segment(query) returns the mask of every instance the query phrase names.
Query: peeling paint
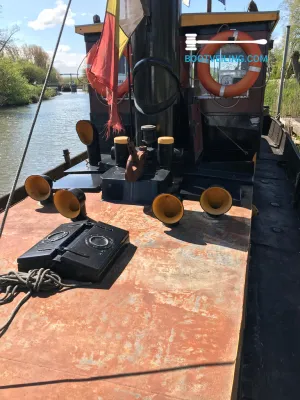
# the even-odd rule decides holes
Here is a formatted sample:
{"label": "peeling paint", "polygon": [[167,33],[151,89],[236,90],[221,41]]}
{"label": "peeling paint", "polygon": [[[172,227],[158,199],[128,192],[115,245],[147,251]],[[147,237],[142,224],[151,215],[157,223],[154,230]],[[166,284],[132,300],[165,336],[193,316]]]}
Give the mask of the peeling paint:
{"label": "peeling paint", "polygon": [[[186,213],[180,225],[173,229],[164,227],[160,222],[143,212],[143,207],[111,204],[99,201],[99,194],[87,194],[87,205],[91,219],[104,221],[129,230],[131,244],[137,248],[122,273],[108,290],[94,289],[78,289],[47,297],[30,299],[20,310],[15,321],[0,342],[0,353],[3,357],[0,369],[1,385],[9,385],[56,380],[61,383],[50,385],[31,386],[1,392],[1,399],[17,400],[26,396],[34,400],[40,398],[72,398],[76,400],[87,398],[102,400],[186,400],[231,400],[235,368],[234,362],[239,346],[246,276],[251,217],[251,209],[233,207],[225,218],[213,221],[205,216],[194,202],[185,202]],[[35,204],[29,198],[12,208],[5,232],[0,242],[0,271],[15,268],[17,256],[26,250],[66,220],[58,214],[37,213]],[[8,314],[13,310],[13,304],[8,304],[6,309]],[[6,320],[6,316],[0,314],[0,325]],[[33,231],[29,228],[33,226],[37,228]],[[81,382],[82,378],[91,380]]]}
{"label": "peeling paint", "polygon": [[198,312],[200,307],[200,303],[201,297],[199,296],[197,296],[195,302],[194,308],[193,310],[194,312]]}

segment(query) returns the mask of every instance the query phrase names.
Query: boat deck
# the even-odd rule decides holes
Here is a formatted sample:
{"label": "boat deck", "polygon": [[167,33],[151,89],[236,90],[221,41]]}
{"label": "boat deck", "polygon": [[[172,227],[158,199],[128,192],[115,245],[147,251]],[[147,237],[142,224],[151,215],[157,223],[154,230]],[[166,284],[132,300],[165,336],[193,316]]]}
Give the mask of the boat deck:
{"label": "boat deck", "polygon": [[[202,212],[198,203],[185,201],[185,214],[179,226],[172,229],[164,226],[151,216],[150,210],[139,206],[121,205],[102,202],[100,194],[87,194],[87,210],[90,218],[112,224],[130,231],[131,244],[97,288],[67,290],[58,294],[37,296],[29,300],[21,309],[8,330],[0,340],[0,399],[42,399],[151,400],[181,399],[195,400],[228,400],[234,398],[237,390],[240,352],[242,337],[249,248],[250,243],[252,187],[244,187],[243,207],[233,207],[227,215],[214,220]],[[17,268],[16,258],[58,226],[68,221],[53,210],[42,209],[33,199],[28,198],[11,208],[0,246],[0,273]],[[0,325],[4,323],[23,294],[20,294],[14,302],[1,308]]]}
{"label": "boat deck", "polygon": [[257,163],[257,170],[254,188],[254,203],[259,210],[259,215],[253,219],[251,239],[251,244],[247,306],[247,316],[243,346],[241,390],[242,394],[241,398],[256,400],[264,399],[279,400],[294,400],[299,399],[300,387],[299,372],[300,344],[299,338],[300,326],[300,292],[299,288],[300,276],[300,211],[293,207],[293,203],[295,192],[295,186],[289,175],[287,165],[292,159],[274,147],[270,146],[265,137],[262,141],[260,158]]}

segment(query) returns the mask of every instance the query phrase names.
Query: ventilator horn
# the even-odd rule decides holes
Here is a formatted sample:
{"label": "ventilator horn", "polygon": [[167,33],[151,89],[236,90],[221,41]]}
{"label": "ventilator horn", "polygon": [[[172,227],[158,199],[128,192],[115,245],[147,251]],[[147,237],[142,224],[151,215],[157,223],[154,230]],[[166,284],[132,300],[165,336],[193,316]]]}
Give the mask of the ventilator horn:
{"label": "ventilator horn", "polygon": [[214,216],[220,216],[227,213],[232,207],[233,201],[231,194],[225,189],[217,186],[213,186],[205,190],[202,194],[200,198],[200,204],[203,210],[208,214]]}
{"label": "ventilator horn", "polygon": [[84,192],[80,189],[70,189],[68,190],[60,190],[55,193],[54,198],[54,204],[58,212],[65,217],[69,218],[73,221],[83,220],[87,218],[86,213],[86,209],[85,205],[86,197]]}
{"label": "ventilator horn", "polygon": [[88,154],[89,162],[91,166],[98,166],[101,161],[101,156],[99,140],[99,136],[98,132],[96,128],[90,121],[86,120],[79,120],[76,125],[76,129],[78,136],[82,143],[86,145]]}
{"label": "ventilator horn", "polygon": [[152,206],[152,210],[156,218],[162,222],[167,225],[177,225],[182,218],[184,214],[184,208],[181,199],[174,195],[170,194],[165,194],[165,193],[157,196],[153,201]]}
{"label": "ventilator horn", "polygon": [[52,191],[53,181],[49,176],[45,175],[31,175],[26,179],[25,184],[25,189],[27,193],[31,198],[44,204],[48,203],[53,201],[53,195]]}

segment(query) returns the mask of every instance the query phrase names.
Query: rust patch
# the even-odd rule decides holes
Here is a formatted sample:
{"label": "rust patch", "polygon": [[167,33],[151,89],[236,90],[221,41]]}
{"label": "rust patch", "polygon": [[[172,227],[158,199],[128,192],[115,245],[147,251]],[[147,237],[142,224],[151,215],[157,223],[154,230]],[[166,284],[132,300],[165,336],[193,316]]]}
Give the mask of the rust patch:
{"label": "rust patch", "polygon": [[[216,221],[206,217],[196,202],[184,202],[185,214],[178,228],[167,228],[146,212],[143,207],[105,203],[99,194],[87,194],[87,210],[89,217],[119,226],[130,231],[130,242],[138,248],[124,271],[109,290],[91,289],[77,289],[47,297],[31,299],[21,310],[8,331],[0,341],[0,351],[3,358],[0,369],[0,385],[21,385],[0,390],[0,398],[59,398],[121,400],[134,399],[150,400],[185,399],[226,400],[231,398],[236,356],[239,343],[250,232],[251,209],[233,207],[227,217]],[[56,227],[67,220],[58,214],[38,211],[36,202],[28,198],[11,209],[0,245],[0,272],[16,267],[16,258]],[[10,304],[3,308],[0,318],[1,325],[15,305]],[[58,381],[44,385],[43,381]]]}

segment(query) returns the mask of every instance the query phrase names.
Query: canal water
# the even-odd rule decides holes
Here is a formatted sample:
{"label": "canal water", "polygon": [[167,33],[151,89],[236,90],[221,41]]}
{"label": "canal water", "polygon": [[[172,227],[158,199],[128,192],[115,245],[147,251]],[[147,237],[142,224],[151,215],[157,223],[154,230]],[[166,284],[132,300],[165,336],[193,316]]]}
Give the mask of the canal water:
{"label": "canal water", "polygon": [[[75,128],[76,122],[81,119],[89,119],[89,97],[87,93],[79,91],[76,93],[65,93],[50,100],[43,101],[33,134],[32,138],[17,187],[22,186],[27,176],[31,174],[42,173],[64,162],[63,153],[63,149],[69,148],[72,157],[87,149],[79,140]],[[34,104],[26,106],[9,108],[0,108],[0,197],[10,192],[13,182],[25,145],[37,105]]]}

